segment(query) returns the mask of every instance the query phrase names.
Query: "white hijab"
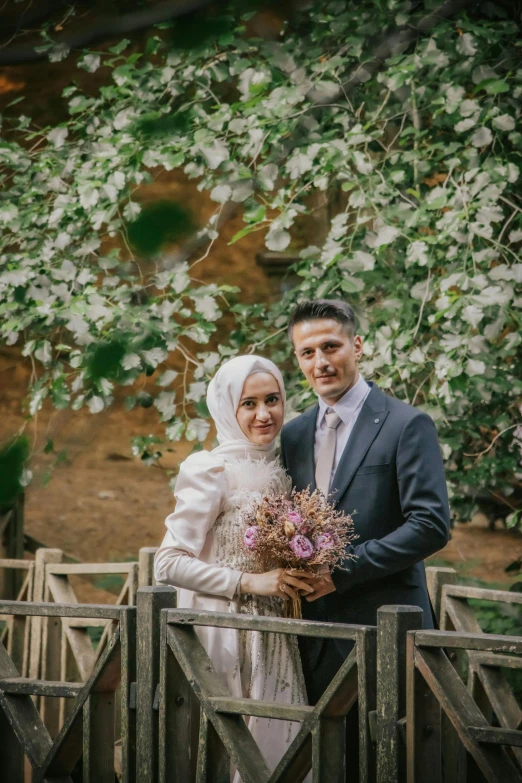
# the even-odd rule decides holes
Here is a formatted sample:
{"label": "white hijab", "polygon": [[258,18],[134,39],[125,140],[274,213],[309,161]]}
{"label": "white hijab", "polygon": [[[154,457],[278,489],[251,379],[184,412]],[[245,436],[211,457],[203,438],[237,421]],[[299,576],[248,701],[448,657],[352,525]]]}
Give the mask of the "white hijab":
{"label": "white hijab", "polygon": [[233,358],[222,365],[208,386],[207,397],[207,405],[217,429],[218,446],[212,450],[213,454],[271,460],[275,458],[275,438],[271,443],[264,445],[256,445],[249,440],[242,430],[237,420],[236,415],[245,382],[250,375],[263,372],[272,374],[278,382],[284,407],[286,399],[283,377],[276,365],[270,360],[254,355],[246,355]]}

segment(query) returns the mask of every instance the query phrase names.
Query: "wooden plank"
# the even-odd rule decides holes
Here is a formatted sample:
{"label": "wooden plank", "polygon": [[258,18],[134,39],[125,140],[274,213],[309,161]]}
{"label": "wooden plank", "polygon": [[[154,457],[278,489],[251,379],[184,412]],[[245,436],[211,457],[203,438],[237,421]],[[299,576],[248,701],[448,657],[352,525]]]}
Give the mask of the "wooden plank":
{"label": "wooden plank", "polygon": [[270,773],[265,760],[242,717],[238,715],[224,715],[215,713],[210,702],[209,698],[229,695],[223,680],[215,673],[210,659],[192,627],[177,625],[167,625],[167,641],[192,688],[196,694],[207,717],[212,723],[221,741],[244,782],[263,783],[269,779]]}
{"label": "wooden plank", "polygon": [[358,691],[357,651],[355,647],[343,663],[318,701],[313,711],[303,722],[299,731],[273,773],[269,783],[282,783],[288,781],[295,783],[301,783],[311,768],[312,760],[312,742],[311,731],[322,717],[340,718],[346,715],[357,699]]}
{"label": "wooden plank", "polygon": [[313,783],[345,783],[346,777],[346,718],[335,718],[333,719],[321,719],[312,730],[312,747]]}
{"label": "wooden plank", "polygon": [[[467,783],[468,768],[474,763],[472,757],[467,752],[459,737],[457,732],[448,716],[442,710],[441,721],[441,735],[443,766],[443,777],[444,783]],[[449,650],[448,657],[455,669],[461,668],[461,662],[458,657],[466,654],[461,650]],[[441,609],[441,625],[444,621],[444,629],[450,631],[456,631],[444,609]],[[477,776],[482,780],[482,773],[476,768]]]}
{"label": "wooden plank", "polygon": [[[78,684],[82,687],[84,682],[77,665],[67,637],[62,628],[61,643],[60,666],[60,679],[65,682],[72,682]],[[62,726],[73,708],[71,701],[61,697],[59,704],[60,709],[59,718],[59,725]]]}
{"label": "wooden plank", "polygon": [[[61,617],[49,617],[44,620],[42,644],[42,663],[41,668],[42,680],[60,681],[62,677],[61,657],[62,643],[62,628]],[[41,698],[40,715],[50,735],[53,739],[58,735],[60,728],[60,703],[53,698],[45,696]]]}
{"label": "wooden plank", "polygon": [[185,625],[208,626],[274,633],[330,639],[356,640],[358,629],[372,626],[317,622],[309,620],[292,620],[276,617],[265,617],[241,614],[201,611],[195,612],[188,609],[169,610],[168,619],[168,624]]}
{"label": "wooden plank", "polygon": [[33,566],[33,562],[29,560],[21,559],[0,558],[0,568],[11,569],[29,570]]}
{"label": "wooden plank", "polygon": [[137,663],[137,706],[140,717],[136,729],[136,775],[140,783],[156,783],[158,775],[157,768],[157,753],[151,753],[149,749],[158,747],[158,711],[153,709],[154,700],[159,681],[160,657],[160,610],[175,606],[177,592],[173,588],[164,586],[154,588],[150,587],[139,588],[137,595]]}
{"label": "wooden plank", "polygon": [[230,783],[231,776],[230,765],[230,761],[222,743],[213,726],[206,716],[202,715],[200,723],[198,742],[197,763],[195,778],[195,783]]}
{"label": "wooden plank", "polygon": [[159,547],[143,547],[139,549],[138,566],[138,581],[139,587],[152,586],[156,585],[154,578],[154,557]]}
{"label": "wooden plank", "polygon": [[[61,562],[64,553],[58,549],[44,549],[37,550],[35,557],[35,565],[32,603],[20,604],[16,607],[17,614],[23,614],[25,609],[25,615],[33,617],[30,624],[29,676],[33,678],[39,678],[41,674],[42,656],[43,628],[44,623],[43,618],[44,613],[41,609],[45,594],[45,569],[47,564],[51,562]],[[4,611],[7,602],[0,602],[0,614]]]}
{"label": "wooden plank", "polygon": [[137,710],[130,708],[130,696],[132,684],[136,682],[136,654],[137,614],[135,608],[129,608],[122,612],[120,623],[120,635],[122,651],[121,662],[120,707],[120,723],[122,756],[121,777],[121,783],[136,783],[136,728]]}
{"label": "wooden plank", "polygon": [[439,704],[422,676],[417,669],[415,663],[415,632],[410,631],[407,635],[406,670],[406,773],[407,783],[441,783],[442,774],[441,741],[441,709]]}
{"label": "wooden plank", "polygon": [[[184,783],[191,780],[194,767],[196,766],[196,778],[202,782],[210,783],[212,772],[210,764],[208,738],[211,731],[208,725],[208,720],[203,712],[198,723],[198,747],[193,747],[192,742],[194,734],[194,712],[192,708],[192,701],[195,696],[182,668],[167,642],[167,612],[161,611],[161,634],[159,718],[159,783]],[[147,779],[147,783],[155,783],[155,780]],[[227,766],[231,766],[227,755]],[[138,602],[140,599],[141,588],[138,594]],[[230,779],[230,771],[228,771],[228,783]],[[193,758],[197,750],[197,759]]]}
{"label": "wooden plank", "polygon": [[418,631],[416,638],[417,647],[450,648],[455,649],[474,650],[512,654],[522,654],[522,637],[476,633],[440,631],[430,631]]}
{"label": "wooden plank", "polygon": [[83,783],[114,783],[114,740],[115,692],[98,692],[90,694],[85,703],[83,709]]}
{"label": "wooden plank", "polygon": [[[62,625],[76,663],[81,679],[85,681],[91,672],[97,656],[86,628],[80,628],[71,626],[66,619],[62,619]],[[50,595],[56,603],[72,605],[79,603],[66,575],[56,575],[51,573],[48,566],[47,573],[47,584]]]}
{"label": "wooden plank", "polygon": [[106,604],[66,604],[43,602],[32,602],[0,601],[0,615],[32,616],[37,618],[50,617],[77,618],[87,618],[111,620],[119,620],[122,609],[116,605]]}
{"label": "wooden plank", "polygon": [[[470,665],[474,670],[481,683],[488,700],[502,727],[509,729],[517,729],[522,721],[522,711],[504,674],[498,669],[480,666],[476,659],[474,651],[468,649],[467,653]],[[481,629],[473,611],[465,599],[444,595],[446,612],[456,630],[474,633],[479,633]],[[516,747],[513,752],[522,768],[522,751]],[[522,638],[518,640],[522,643]]]}
{"label": "wooden plank", "polygon": [[302,722],[315,708],[308,706],[297,706],[257,700],[246,698],[236,698],[228,696],[226,697],[210,697],[209,700],[214,710],[219,713],[243,715],[277,719],[282,720]]}
{"label": "wooden plank", "polygon": [[442,594],[442,589],[444,585],[455,585],[457,576],[455,569],[451,568],[430,567],[426,567],[426,577],[429,596],[435,615],[440,625]]}
{"label": "wooden plank", "polygon": [[475,662],[483,666],[498,668],[517,669],[522,669],[522,657],[504,655],[491,652],[477,652],[474,658]]}
{"label": "wooden plank", "polygon": [[[30,696],[13,696],[3,693],[0,689],[0,708],[4,711],[5,715],[31,763],[34,766],[41,762],[51,746],[51,739],[43,724]],[[19,676],[18,671],[9,657],[4,646],[0,642],[0,678],[5,679]]]}
{"label": "wooden plank", "polygon": [[370,727],[370,713],[376,712],[377,699],[376,694],[377,657],[376,642],[376,628],[366,628],[358,632],[356,647],[358,688],[359,738],[359,783],[375,783],[376,777],[376,762],[375,749],[372,741]]}
{"label": "wooden plank", "polygon": [[482,773],[490,783],[520,783],[521,777],[518,771],[502,746],[477,743],[470,734],[470,728],[489,728],[487,722],[443,651],[439,649],[425,649],[421,650],[417,648],[415,652],[416,665],[443,709],[450,719],[467,751],[472,755]]}
{"label": "wooden plank", "polygon": [[129,574],[136,566],[135,562],[130,561],[128,562],[102,563],[60,563],[56,564],[52,563],[47,566],[47,573],[57,575],[82,575]]}
{"label": "wooden plank", "polygon": [[403,605],[379,607],[377,615],[377,783],[397,783],[404,779],[404,769],[405,761],[402,742],[399,735],[398,722],[406,713],[406,636],[408,631],[422,628],[423,616],[422,610],[417,607]]}
{"label": "wooden plank", "polygon": [[42,783],[49,779],[70,775],[82,753],[83,719],[83,708],[88,698],[94,693],[115,692],[121,677],[121,646],[119,629],[117,629],[103,654],[97,661],[91,675],[78,695],[73,710],[66,721],[45,759],[34,772],[33,783]]}
{"label": "wooden plank", "polygon": [[470,734],[476,742],[491,743],[495,744],[508,745],[514,747],[522,747],[522,730],[505,729],[500,727],[471,727]]}
{"label": "wooden plank", "polygon": [[445,588],[445,594],[452,597],[469,598],[514,604],[522,604],[522,593],[511,591],[483,588],[465,585],[458,585],[454,584]]}
{"label": "wooden plank", "polygon": [[22,677],[9,677],[0,679],[0,690],[9,694],[22,694],[73,698],[77,697],[83,687],[83,683],[73,683],[61,681],[35,680]]}

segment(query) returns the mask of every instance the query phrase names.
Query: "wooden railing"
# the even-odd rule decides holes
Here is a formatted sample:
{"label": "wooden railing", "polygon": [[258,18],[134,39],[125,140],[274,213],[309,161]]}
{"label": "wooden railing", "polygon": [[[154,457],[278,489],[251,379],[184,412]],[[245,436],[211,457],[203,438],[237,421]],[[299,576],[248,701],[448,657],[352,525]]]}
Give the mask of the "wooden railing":
{"label": "wooden railing", "polygon": [[[195,612],[185,609],[161,611],[161,656],[159,694],[159,783],[199,781],[229,783],[231,760],[245,783],[260,783],[282,781],[302,781],[312,767],[315,783],[342,783],[346,774],[346,715],[358,699],[359,703],[359,740],[361,751],[359,780],[364,783],[374,778],[368,716],[375,703],[375,659],[376,629],[371,627],[211,612]],[[208,626],[266,633],[326,638],[355,642],[354,647],[315,706],[294,706],[230,696],[220,677],[214,672],[212,663],[195,631],[195,626]],[[300,722],[301,728],[272,775],[242,716],[253,716]],[[197,748],[193,740],[196,733],[198,737]]]}
{"label": "wooden railing", "polygon": [[[78,605],[69,580],[72,574],[58,556],[38,550],[33,570],[32,601],[0,601],[0,614],[14,621],[0,648],[0,779],[14,783],[78,779],[80,762],[84,764],[83,779],[90,783],[119,780],[146,783],[228,782],[231,759],[245,781],[299,781],[313,768],[314,781],[344,781],[344,724],[347,713],[357,705],[359,713],[360,771],[347,767],[345,779],[367,783],[460,783],[522,781],[522,709],[505,675],[506,669],[522,668],[522,636],[500,637],[482,633],[471,600],[476,598],[520,606],[520,594],[456,585],[452,569],[427,569],[431,597],[444,630],[422,631],[422,610],[405,606],[381,607],[376,628],[176,609],[176,592],[173,588],[146,586],[135,591],[135,564],[122,564],[128,584],[125,599],[137,605]],[[234,698],[224,690],[194,629],[201,625],[351,640],[355,646],[315,707],[294,707]],[[275,772],[270,775],[241,716],[258,715],[301,722],[300,731]],[[138,574],[150,573],[154,549],[140,552]],[[19,773],[24,753],[34,769],[32,777]],[[15,639],[28,641],[33,657],[22,651]],[[93,643],[87,629],[98,627],[99,643]]]}
{"label": "wooden railing", "polygon": [[[24,755],[33,769],[32,783],[42,783],[48,780],[70,781],[80,761],[83,768],[83,780],[92,783],[115,783],[114,757],[116,690],[122,682],[120,703],[122,742],[121,783],[133,782],[135,767],[135,712],[129,708],[131,684],[135,679],[136,610],[132,607],[97,605],[65,605],[46,603],[0,601],[0,613],[17,617],[38,617],[52,623],[62,620],[108,621],[116,623],[114,631],[95,663],[85,683],[74,683],[61,678],[54,680],[22,677],[4,647],[0,646],[0,769],[9,783],[21,783],[24,779]],[[49,732],[33,701],[35,697],[73,700],[68,715],[55,737]]]}
{"label": "wooden railing", "polygon": [[[457,673],[448,655],[448,651],[465,650],[469,656],[494,657],[494,667],[498,666],[498,656],[506,655],[522,663],[522,637],[501,636],[459,632],[437,631],[418,631],[408,633],[407,650],[407,705],[406,724],[407,746],[407,783],[439,783],[443,778],[442,764],[444,759],[444,779],[453,783],[485,780],[489,783],[522,783],[522,772],[513,754],[522,748],[522,731],[519,727],[511,728],[492,726]],[[471,758],[473,764],[447,767],[454,750],[451,743],[445,746],[443,716],[449,720],[462,747]],[[448,746],[448,756],[443,752]]]}

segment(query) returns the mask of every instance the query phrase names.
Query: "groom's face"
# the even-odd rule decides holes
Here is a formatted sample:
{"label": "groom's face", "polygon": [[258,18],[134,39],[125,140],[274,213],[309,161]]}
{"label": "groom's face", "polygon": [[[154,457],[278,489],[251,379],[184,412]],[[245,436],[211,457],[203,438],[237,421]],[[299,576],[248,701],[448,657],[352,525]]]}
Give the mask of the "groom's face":
{"label": "groom's face", "polygon": [[314,319],[297,323],[293,328],[292,337],[295,353],[302,371],[315,392],[325,401],[333,405],[355,384],[359,377],[358,364],[362,354],[362,338],[357,335],[352,338],[345,326],[334,319]]}

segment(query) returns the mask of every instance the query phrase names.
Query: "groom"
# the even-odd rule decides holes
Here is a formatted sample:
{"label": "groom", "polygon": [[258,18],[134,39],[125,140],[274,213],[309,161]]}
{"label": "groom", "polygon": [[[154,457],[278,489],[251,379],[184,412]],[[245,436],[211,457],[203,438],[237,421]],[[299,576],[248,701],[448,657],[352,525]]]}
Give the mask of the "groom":
{"label": "groom", "polygon": [[[449,538],[449,507],[442,459],[434,424],[427,414],[386,394],[373,383],[367,383],[357,369],[362,355],[362,339],[356,332],[354,312],[348,303],[335,300],[313,300],[300,303],[291,316],[288,330],[300,368],[318,397],[318,404],[288,423],[282,431],[281,446],[282,460],[297,490],[320,488],[340,510],[353,516],[356,539],[341,570],[318,577],[314,584],[315,590],[303,603],[303,616],[308,619],[355,624],[376,624],[378,608],[383,605],[398,604],[419,606],[423,609],[425,628],[433,627],[423,560],[443,547]],[[301,637],[300,648],[309,700],[314,705],[348,654],[347,643]]]}

